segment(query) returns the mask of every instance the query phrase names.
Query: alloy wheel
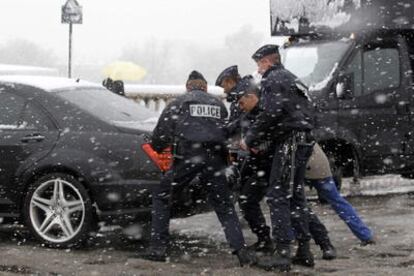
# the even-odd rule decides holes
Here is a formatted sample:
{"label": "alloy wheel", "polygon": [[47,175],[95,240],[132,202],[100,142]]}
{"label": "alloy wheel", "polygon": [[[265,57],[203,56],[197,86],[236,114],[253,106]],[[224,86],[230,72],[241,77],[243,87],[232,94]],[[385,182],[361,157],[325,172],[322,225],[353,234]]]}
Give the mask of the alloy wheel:
{"label": "alloy wheel", "polygon": [[55,178],[44,182],[40,184],[31,197],[29,210],[30,218],[33,228],[41,238],[49,242],[56,243],[61,243],[69,241],[75,237],[81,229],[85,219],[85,202],[80,192],[74,185],[67,181],[59,178]]}

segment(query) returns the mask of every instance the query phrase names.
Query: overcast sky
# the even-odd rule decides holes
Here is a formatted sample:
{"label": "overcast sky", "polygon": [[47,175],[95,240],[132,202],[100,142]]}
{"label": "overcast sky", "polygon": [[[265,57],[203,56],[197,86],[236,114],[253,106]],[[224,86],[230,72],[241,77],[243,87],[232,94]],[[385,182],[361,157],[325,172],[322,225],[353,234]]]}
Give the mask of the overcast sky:
{"label": "overcast sky", "polygon": [[[83,7],[83,25],[74,25],[74,47],[76,59],[80,58],[88,62],[99,59],[107,59],[120,53],[124,45],[132,42],[143,41],[151,37],[162,39],[185,40],[216,45],[222,45],[225,36],[236,31],[246,25],[251,25],[255,31],[259,31],[270,37],[269,24],[269,0],[77,0]],[[50,49],[60,58],[64,59],[67,55],[68,24],[61,24],[61,7],[67,0],[0,0],[0,43],[16,38],[23,38],[34,42],[39,45]]]}

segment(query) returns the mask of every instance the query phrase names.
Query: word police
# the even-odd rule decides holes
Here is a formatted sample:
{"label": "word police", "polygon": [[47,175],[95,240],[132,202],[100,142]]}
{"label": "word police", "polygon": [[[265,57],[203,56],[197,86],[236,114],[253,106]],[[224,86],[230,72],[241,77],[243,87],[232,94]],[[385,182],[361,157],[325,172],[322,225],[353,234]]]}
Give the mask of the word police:
{"label": "word police", "polygon": [[194,117],[207,117],[221,119],[220,107],[214,105],[198,104],[191,104],[189,105],[190,109],[190,115]]}

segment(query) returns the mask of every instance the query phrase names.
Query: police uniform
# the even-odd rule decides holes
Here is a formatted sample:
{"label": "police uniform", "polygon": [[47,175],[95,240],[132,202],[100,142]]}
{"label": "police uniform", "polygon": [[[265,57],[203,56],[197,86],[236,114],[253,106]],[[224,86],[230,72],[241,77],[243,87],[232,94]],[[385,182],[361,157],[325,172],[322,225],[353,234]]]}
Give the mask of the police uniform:
{"label": "police uniform", "polygon": [[[226,99],[229,104],[230,102],[230,113],[228,121],[231,122],[235,121],[239,118],[241,113],[239,108],[238,107],[236,97],[236,91],[237,83],[236,85],[228,94],[227,92]],[[217,78],[215,84],[216,86],[220,86],[224,79],[227,78],[232,78],[236,80],[236,82],[240,79],[240,75],[238,71],[238,67],[239,66],[235,65],[227,68],[222,71]]]}
{"label": "police uniform", "polygon": [[[268,188],[268,179],[271,169],[271,163],[268,161],[273,159],[274,148],[274,144],[270,143],[265,143],[258,147],[260,152],[256,154],[252,152],[246,157],[241,167],[241,179],[242,186],[239,198],[239,205],[244,217],[248,223],[252,232],[256,234],[258,238],[258,242],[252,246],[258,251],[267,251],[273,247],[270,241],[270,229],[267,225],[260,206],[260,203],[265,196]],[[331,243],[330,242],[326,228],[320,221],[316,215],[309,210],[309,226],[311,234],[315,241],[319,245]],[[257,104],[252,110],[243,114],[241,119],[242,135],[247,132],[249,128],[255,121],[260,110]],[[242,97],[247,90],[255,88],[249,88],[249,84],[243,85],[245,81],[250,82],[250,79],[243,78],[240,83],[240,90],[236,92],[238,98]],[[295,196],[290,200],[304,200],[299,196]],[[292,219],[294,221],[300,217],[293,216]],[[295,231],[300,234],[301,229]],[[293,202],[291,206],[298,205]],[[295,227],[299,222],[293,224]]]}
{"label": "police uniform", "polygon": [[[152,140],[152,147],[159,152],[169,146],[174,145],[174,158],[171,170],[167,172],[161,183],[153,192],[151,247],[161,254],[165,254],[165,250],[167,246],[169,237],[170,204],[171,184],[185,186],[198,175],[208,193],[208,198],[218,217],[223,227],[227,240],[232,248],[237,251],[245,247],[245,243],[237,215],[231,200],[230,192],[227,186],[224,171],[226,164],[226,158],[224,142],[226,138],[225,119],[228,113],[222,102],[217,98],[203,91],[192,90],[172,101],[164,110],[153,133]],[[205,79],[197,72],[193,72],[188,79]]]}
{"label": "police uniform", "polygon": [[[282,64],[276,63],[263,74],[260,93],[259,112],[254,123],[250,126],[245,137],[245,143],[250,148],[256,148],[265,142],[270,143],[273,150],[273,155],[269,178],[269,187],[266,194],[271,216],[273,238],[276,243],[276,252],[275,259],[271,260],[268,264],[278,266],[282,260],[283,269],[290,269],[290,244],[294,237],[291,229],[293,224],[299,241],[309,246],[308,242],[311,237],[309,230],[309,215],[303,187],[307,160],[311,154],[313,144],[306,147],[297,147],[297,138],[300,137],[300,144],[303,145],[312,143],[309,133],[313,127],[313,116],[310,112],[309,103],[304,90],[294,75],[284,68]],[[252,57],[255,61],[272,54],[278,54],[278,47],[274,45],[264,45]],[[293,183],[293,190],[292,201],[291,196],[290,187]],[[313,266],[313,256],[308,263]],[[291,220],[291,212],[294,219]],[[299,136],[295,133],[304,134]]]}
{"label": "police uniform", "polygon": [[226,96],[226,101],[231,104],[229,108],[230,112],[229,117],[227,120],[227,130],[229,136],[234,136],[239,134],[240,130],[239,120],[240,118],[241,112],[238,106],[237,101],[237,85],[240,79],[240,75],[238,71],[238,65],[233,65],[223,70],[219,75],[216,80],[215,85],[220,87],[225,78],[232,78],[236,81],[236,85],[228,92]]}

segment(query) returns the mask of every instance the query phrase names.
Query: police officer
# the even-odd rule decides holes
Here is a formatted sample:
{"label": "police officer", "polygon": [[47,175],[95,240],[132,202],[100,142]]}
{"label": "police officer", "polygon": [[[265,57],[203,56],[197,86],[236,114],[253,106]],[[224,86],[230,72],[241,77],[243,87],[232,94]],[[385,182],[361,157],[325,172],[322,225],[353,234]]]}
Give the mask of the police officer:
{"label": "police officer", "polygon": [[[273,252],[273,244],[270,237],[270,229],[267,225],[260,206],[260,203],[266,194],[268,187],[268,176],[271,169],[271,165],[268,159],[272,159],[273,151],[269,148],[271,143],[263,143],[258,153],[252,153],[244,160],[241,171],[242,181],[242,187],[239,198],[239,205],[243,214],[251,229],[257,235],[258,241],[250,247],[258,252],[269,253]],[[248,131],[250,125],[254,123],[259,112],[259,92],[257,87],[253,82],[252,76],[246,76],[240,82],[236,94],[240,109],[244,112],[241,118],[242,136]],[[335,258],[334,252],[326,228],[320,221],[316,215],[309,208],[309,229],[313,238],[318,245],[321,245],[324,259],[331,259]],[[313,258],[308,249],[302,246],[299,246],[293,262],[301,265],[310,266],[314,265]],[[294,195],[290,200],[302,200],[302,194],[298,196]],[[291,206],[298,205],[293,202]],[[292,219],[296,219],[295,215]],[[296,232],[300,232],[299,228]],[[331,246],[329,249],[327,245]]]}
{"label": "police officer", "polygon": [[[266,253],[272,253],[274,249],[273,243],[270,237],[270,228],[266,225],[266,221],[261,209],[260,204],[266,193],[268,181],[269,161],[269,151],[262,150],[260,154],[249,153],[242,162],[240,169],[241,179],[241,187],[238,200],[239,206],[243,215],[253,233],[257,236],[257,242],[249,247],[257,252]],[[253,83],[253,79],[250,75],[242,78],[235,93],[240,110],[243,112],[240,119],[241,133],[242,138],[248,130],[250,125],[254,122],[259,110],[259,88]]]}
{"label": "police officer", "polygon": [[228,111],[219,99],[207,93],[207,82],[199,72],[193,71],[189,76],[186,86],[188,92],[184,95],[178,97],[167,106],[161,115],[152,137],[152,147],[159,153],[168,146],[174,146],[174,158],[171,170],[167,172],[161,183],[153,192],[151,238],[150,248],[143,257],[155,261],[166,261],[169,236],[170,205],[171,189],[172,184],[185,186],[198,175],[208,193],[208,200],[213,207],[224,230],[227,241],[238,257],[241,266],[255,264],[256,258],[254,253],[246,249],[244,239],[238,218],[231,200],[231,196],[226,183],[226,179],[224,174],[226,151],[224,144],[226,138],[225,125],[225,119]]}
{"label": "police officer", "polygon": [[241,78],[240,74],[239,74],[237,65],[233,65],[223,70],[219,75],[216,80],[215,85],[223,88],[226,95],[226,99],[230,104],[230,111],[229,122],[232,123],[240,117],[240,111],[237,105],[236,96],[235,94],[237,86]]}
{"label": "police officer", "polygon": [[233,191],[239,191],[239,173],[242,156],[239,151],[240,131],[240,117],[241,113],[237,104],[236,95],[237,87],[241,79],[237,64],[232,66],[228,67],[221,72],[217,78],[215,85],[223,88],[228,103],[230,103],[230,114],[227,120],[227,128],[229,155],[229,159],[230,163],[227,171],[228,183]]}
{"label": "police officer", "polygon": [[[269,187],[266,193],[267,202],[270,209],[272,228],[272,235],[276,245],[276,249],[272,257],[259,260],[258,265],[266,269],[278,269],[283,271],[290,270],[291,263],[290,244],[294,237],[292,232],[291,213],[291,208],[296,221],[295,229],[299,230],[296,237],[304,251],[309,252],[309,241],[311,237],[309,230],[309,215],[306,200],[303,189],[304,176],[306,163],[312,151],[312,146],[309,134],[313,127],[313,117],[306,112],[308,101],[304,92],[294,75],[283,67],[281,63],[277,45],[265,45],[257,50],[252,57],[258,65],[258,72],[262,74],[259,109],[255,122],[250,126],[240,146],[254,153],[259,153],[263,144],[267,145],[273,151],[272,162],[269,178]],[[309,147],[301,147],[301,150],[295,153],[297,137],[302,144],[309,143]],[[293,194],[298,199],[292,201],[296,206],[290,206],[290,186],[293,186]]]}

